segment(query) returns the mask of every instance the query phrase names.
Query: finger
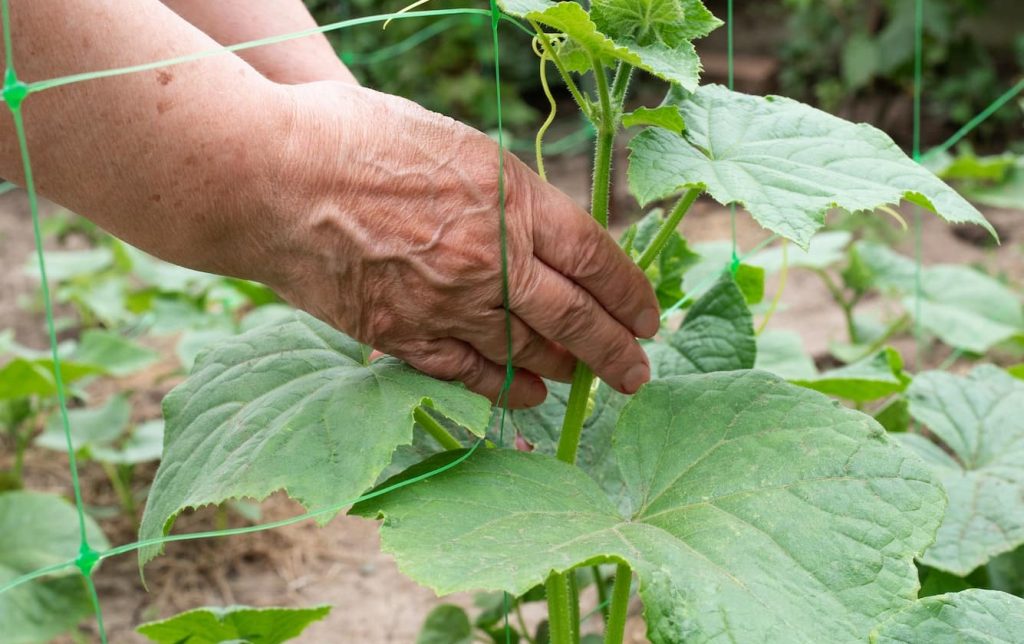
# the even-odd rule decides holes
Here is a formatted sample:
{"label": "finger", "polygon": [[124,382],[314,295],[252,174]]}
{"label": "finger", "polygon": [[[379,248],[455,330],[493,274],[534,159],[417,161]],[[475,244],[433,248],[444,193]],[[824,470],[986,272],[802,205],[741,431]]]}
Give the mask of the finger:
{"label": "finger", "polygon": [[545,186],[537,192],[539,199],[533,204],[534,212],[540,214],[541,221],[533,227],[534,252],[539,259],[586,290],[616,319],[638,337],[650,338],[656,334],[660,325],[660,312],[655,294],[646,276],[597,222],[577,206],[564,193],[550,186]]}
{"label": "finger", "polygon": [[631,331],[617,321],[588,293],[559,273],[540,262],[535,262],[527,271],[520,286],[512,294],[512,308],[525,323],[542,335],[560,344],[592,368],[596,374],[617,390],[630,395],[651,378],[648,358]]}
{"label": "finger", "polygon": [[449,338],[426,343],[417,349],[399,356],[420,371],[439,379],[463,382],[470,390],[485,396],[495,403],[500,403],[511,409],[531,407],[538,405],[546,398],[547,391],[542,379],[528,372],[517,370],[506,396],[501,400],[507,369],[488,360],[467,343]]}
{"label": "finger", "polygon": [[[564,382],[571,382],[576,361],[572,354],[562,347],[542,336],[528,326],[513,313],[510,317],[511,337],[511,361],[514,366],[527,370],[543,378]],[[505,319],[505,312],[500,309],[483,319],[479,332],[459,338],[471,345],[490,361],[499,365],[505,365],[509,356],[509,348],[506,336]]]}

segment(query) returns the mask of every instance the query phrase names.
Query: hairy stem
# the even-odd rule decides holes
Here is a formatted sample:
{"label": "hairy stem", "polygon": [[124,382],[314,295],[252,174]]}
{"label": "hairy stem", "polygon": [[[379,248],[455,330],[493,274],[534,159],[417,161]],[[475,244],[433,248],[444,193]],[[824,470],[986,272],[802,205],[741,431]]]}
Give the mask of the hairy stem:
{"label": "hairy stem", "polygon": [[447,450],[463,449],[463,445],[456,439],[428,413],[421,407],[417,407],[413,413],[415,422],[419,424],[443,447]]}
{"label": "hairy stem", "polygon": [[689,209],[701,193],[701,189],[693,188],[685,193],[675,205],[664,223],[637,262],[638,266],[643,270],[647,269],[660,253],[678,227],[680,223]]}
{"label": "hairy stem", "polygon": [[566,573],[552,573],[545,582],[549,613],[549,638],[550,644],[577,644],[579,639],[578,624],[573,618],[573,611],[571,607],[571,595],[569,583],[569,578],[575,574],[571,570]]}
{"label": "hairy stem", "polygon": [[570,464],[575,464],[577,452],[581,436],[594,375],[587,365],[580,361],[576,366],[556,454],[558,459]]}
{"label": "hairy stem", "polygon": [[610,607],[605,639],[605,644],[622,644],[623,640],[629,604],[632,578],[631,569],[627,564],[619,563],[616,570],[612,594],[612,602]]}
{"label": "hairy stem", "polygon": [[624,101],[627,92],[632,78],[633,66],[623,61],[619,63],[612,85],[612,100],[617,104],[621,106]]}

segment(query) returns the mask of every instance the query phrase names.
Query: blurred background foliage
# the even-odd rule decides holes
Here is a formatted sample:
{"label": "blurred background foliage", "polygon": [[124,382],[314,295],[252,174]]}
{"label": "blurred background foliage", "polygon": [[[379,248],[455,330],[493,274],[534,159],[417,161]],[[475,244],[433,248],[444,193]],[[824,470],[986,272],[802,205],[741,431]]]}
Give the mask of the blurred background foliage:
{"label": "blurred background foliage", "polygon": [[[914,0],[767,0],[754,3],[736,2],[737,64],[771,61],[754,69],[771,71],[748,91],[777,91],[854,120],[871,122],[891,133],[901,144],[909,145],[913,79]],[[497,124],[495,99],[491,84],[493,59],[486,16],[457,16],[439,19],[408,19],[393,22],[383,31],[378,23],[329,34],[333,44],[361,82],[382,91],[415,98],[427,107],[491,131]],[[1024,72],[1024,3],[1019,0],[924,0],[924,99],[925,143],[937,144],[1017,81]],[[538,84],[537,60],[529,51],[528,37],[513,29],[504,32],[509,47],[502,63],[505,126],[519,135],[527,135],[547,106]],[[321,23],[400,10],[411,0],[305,0]],[[999,111],[971,139],[980,150],[1008,150],[1008,141],[1024,137],[1024,107],[1013,106]],[[724,29],[698,44],[707,66],[707,81],[724,82],[724,70],[713,62],[716,52],[723,61],[726,42]],[[422,8],[448,8],[474,6],[464,0],[434,0]],[[725,17],[726,0],[708,0],[707,5],[718,15]]]}

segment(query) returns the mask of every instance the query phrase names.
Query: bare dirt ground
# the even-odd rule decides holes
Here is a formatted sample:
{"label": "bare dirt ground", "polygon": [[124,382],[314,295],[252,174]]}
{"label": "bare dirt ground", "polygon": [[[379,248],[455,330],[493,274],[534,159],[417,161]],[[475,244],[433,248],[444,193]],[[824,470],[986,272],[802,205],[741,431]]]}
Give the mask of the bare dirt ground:
{"label": "bare dirt ground", "polygon": [[[310,627],[301,641],[314,643],[355,642],[378,644],[413,642],[425,615],[442,600],[470,607],[472,598],[466,595],[441,599],[401,576],[391,557],[381,554],[374,522],[341,516],[322,528],[309,523],[238,537],[173,544],[146,571],[147,589],[140,580],[135,558],[129,555],[105,562],[96,577],[110,641],[130,643],[146,641],[132,631],[137,624],[198,606],[235,604],[305,606],[329,604],[334,608],[326,619]],[[13,327],[20,342],[42,349],[46,341],[41,315],[22,304],[30,301],[38,285],[21,270],[32,249],[31,229],[22,192],[0,197],[0,321],[0,330]],[[923,253],[926,262],[974,263],[1010,276],[1019,285],[1024,274],[1024,262],[1020,250],[1024,237],[1024,212],[988,209],[986,213],[1003,234],[1003,245],[997,250],[985,249],[963,239],[933,216],[924,218]],[[807,272],[791,271],[780,309],[770,327],[799,331],[810,354],[825,354],[829,341],[842,339],[844,321],[819,280]],[[136,420],[158,417],[160,398],[179,380],[167,345],[168,360],[126,380],[106,382],[93,392],[98,402],[118,390],[132,391]],[[70,488],[66,457],[31,449],[26,464],[27,486],[69,496]],[[727,239],[730,235],[729,211],[702,200],[685,219],[681,230],[691,242]],[[587,162],[577,157],[551,161],[549,169],[556,183],[584,204],[588,190]],[[83,489],[87,505],[102,507],[116,506],[116,499],[99,467],[88,463],[83,466]],[[135,540],[133,520],[122,516],[100,521],[112,544]],[[768,235],[742,212],[737,217],[737,238],[741,249],[750,249]],[[279,494],[262,504],[264,521],[300,514],[298,506]],[[180,518],[176,531],[210,530],[218,518],[211,509]],[[644,642],[642,624],[637,617],[630,623],[630,642]],[[95,625],[86,624],[81,632],[88,641],[95,640]],[[140,470],[139,486],[151,479],[155,467]],[[229,513],[230,525],[243,525],[243,519]],[[770,297],[777,285],[772,279],[765,290]],[[0,449],[0,467],[10,456]]]}

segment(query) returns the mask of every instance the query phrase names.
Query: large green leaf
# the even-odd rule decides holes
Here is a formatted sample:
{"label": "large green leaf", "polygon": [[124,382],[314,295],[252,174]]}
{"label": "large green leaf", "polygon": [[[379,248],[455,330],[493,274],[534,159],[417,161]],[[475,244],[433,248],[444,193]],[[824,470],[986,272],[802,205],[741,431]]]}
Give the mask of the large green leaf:
{"label": "large green leaf", "polygon": [[[57,496],[32,492],[5,492],[0,495],[0,585],[38,569],[74,559],[79,553],[78,519],[74,507]],[[19,586],[0,595],[0,639],[9,644],[46,641],[67,630],[92,613],[92,607],[82,576],[72,567],[60,573]],[[101,551],[110,548],[106,538],[92,519],[86,516],[87,534],[92,547]]]}
{"label": "large green leaf", "polygon": [[901,439],[921,455],[942,481],[949,499],[949,506],[934,543],[920,560],[927,565],[964,576],[993,557],[1024,544],[1024,414],[1024,383],[993,366],[980,366],[966,378],[943,372],[929,372],[916,376],[907,393],[911,415],[931,431],[941,444],[937,445],[920,434],[900,434]]}
{"label": "large green leaf", "polygon": [[901,611],[872,631],[870,638],[871,644],[1019,644],[1024,636],[1024,599],[1000,592],[987,590],[972,589],[956,593],[928,597]]}
{"label": "large green leaf", "polygon": [[974,222],[995,233],[980,212],[935,176],[904,155],[886,134],[868,125],[856,125],[787,98],[757,97],[735,92],[713,84],[671,101],[682,109],[688,130],[679,135],[654,127],[632,139],[629,181],[634,193],[643,205],[693,187],[702,187],[721,203],[741,203],[761,225],[806,247],[814,233],[823,226],[827,210],[837,207],[852,211],[869,210],[906,199],[935,212],[950,222]]}
{"label": "large green leaf", "polygon": [[852,233],[845,231],[828,231],[815,235],[806,249],[778,246],[764,250],[747,259],[747,263],[761,267],[770,274],[779,271],[784,263],[791,268],[796,267],[823,270],[837,264],[845,258],[845,251],[852,238]]}
{"label": "large green leaf", "polygon": [[137,631],[157,644],[220,644],[226,642],[245,642],[249,644],[279,644],[298,637],[310,624],[324,618],[332,608],[325,605],[312,608],[256,608],[244,606],[216,607],[207,607],[190,610],[167,619],[144,624],[138,627]]}
{"label": "large green leaf", "polygon": [[[731,372],[668,378],[651,382],[626,405],[615,430],[614,455],[623,473],[633,513],[623,516],[595,482],[578,469],[544,455],[480,449],[467,461],[421,485],[413,485],[354,506],[353,514],[383,517],[382,544],[406,574],[442,593],[481,588],[523,593],[550,574],[584,564],[614,560],[627,561],[639,575],[650,639],[654,642],[862,642],[878,621],[915,600],[918,575],[911,559],[929,544],[945,507],[941,487],[919,460],[897,446],[871,418],[838,405],[823,395],[788,384],[764,372]],[[449,462],[458,454],[448,453],[413,469],[406,476]]]}
{"label": "large green leaf", "polygon": [[[261,499],[281,489],[308,508],[321,508],[356,498],[373,484],[381,471],[387,466],[396,447],[412,442],[414,408],[431,404],[453,420],[482,436],[490,416],[490,402],[457,384],[437,381],[390,357],[369,362],[370,349],[305,314],[297,313],[290,322],[257,328],[201,355],[190,378],[164,398],[165,431],[164,457],[150,493],[140,530],[142,540],[165,535],[181,510],[243,497]],[[139,550],[142,564],[159,554],[158,546]]]}
{"label": "large green leaf", "polygon": [[[753,366],[756,349],[751,315],[739,290],[727,274],[690,309],[680,329],[668,335],[666,341],[644,343],[649,357],[653,377],[748,369]],[[601,383],[592,395],[593,409],[584,424],[577,464],[595,480],[616,503],[626,503],[624,486],[620,470],[612,454],[612,436],[622,410],[630,398]],[[549,396],[539,407],[513,411],[510,415],[513,426],[539,453],[552,454],[556,452],[569,395],[569,386],[562,383],[549,383]]]}

